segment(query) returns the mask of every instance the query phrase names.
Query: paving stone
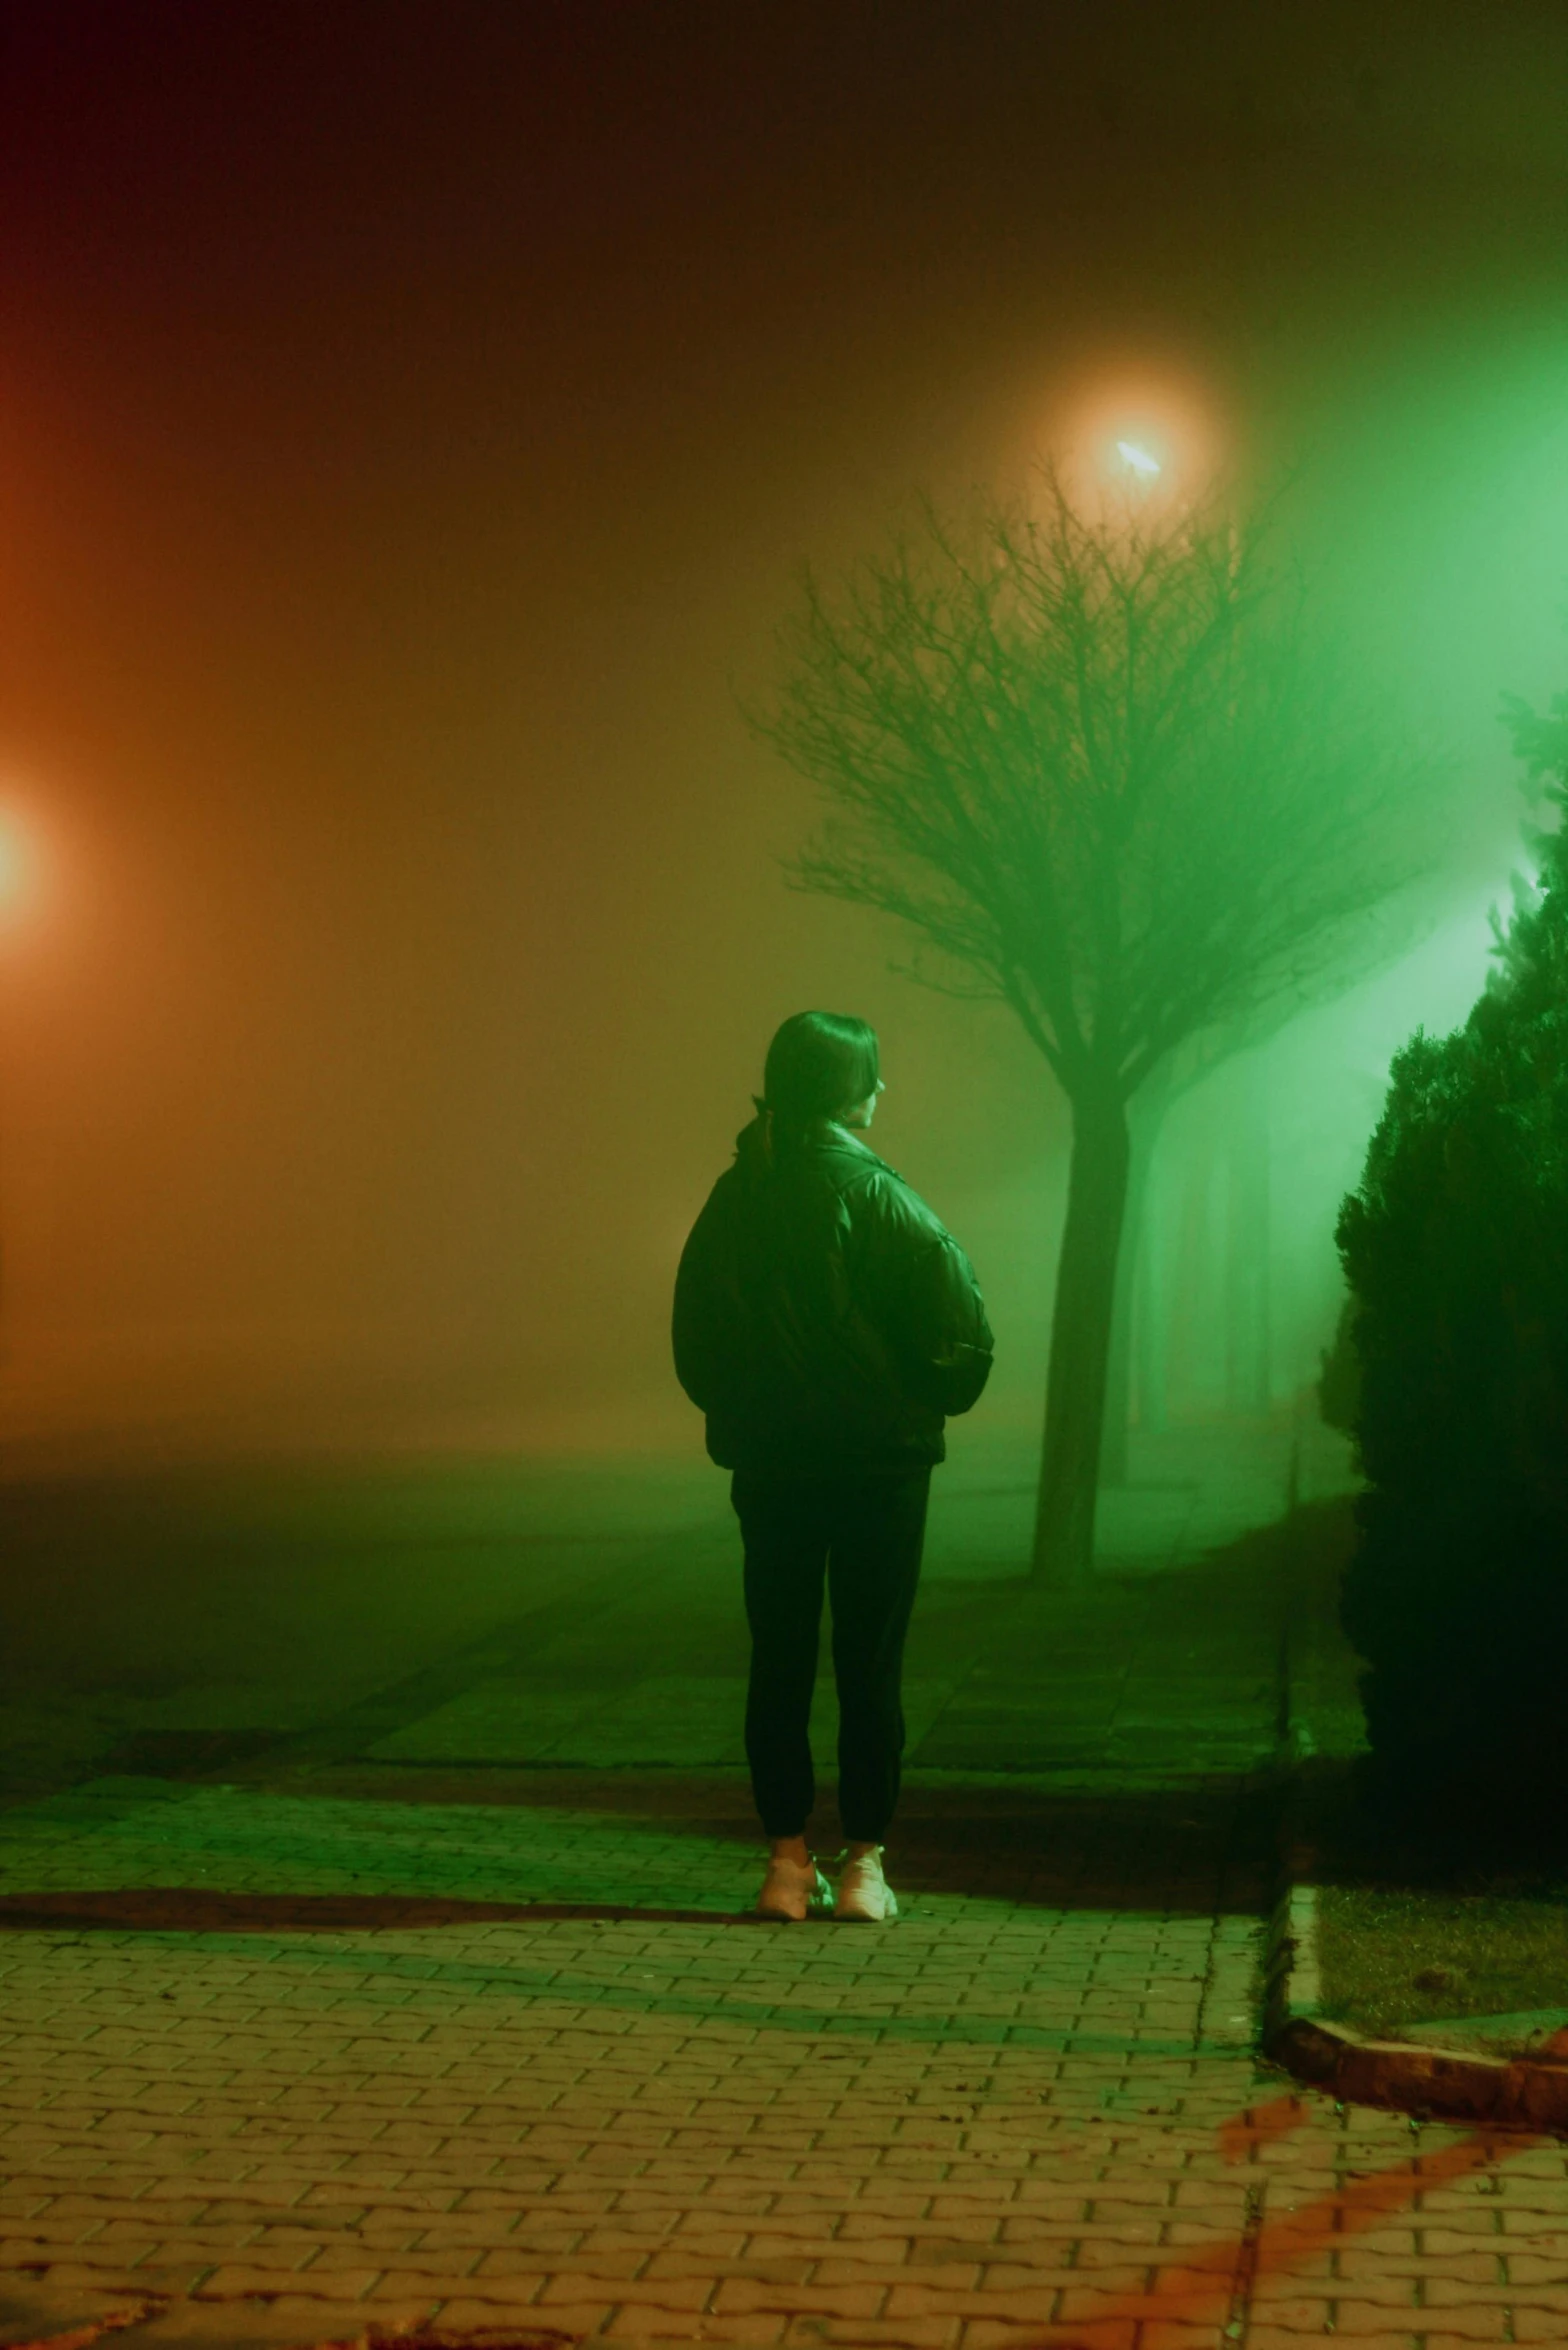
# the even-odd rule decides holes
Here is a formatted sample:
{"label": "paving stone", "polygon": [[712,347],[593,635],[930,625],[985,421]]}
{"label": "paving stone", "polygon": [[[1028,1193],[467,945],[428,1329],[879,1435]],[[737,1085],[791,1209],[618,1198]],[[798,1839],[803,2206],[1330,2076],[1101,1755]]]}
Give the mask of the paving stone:
{"label": "paving stone", "polygon": [[[1,2264],[19,2292],[164,2292],[192,2326],[252,2325],[279,2350],[439,2314],[460,2331],[520,2316],[567,2338],[997,2350],[1218,2350],[1237,2294],[1253,2350],[1320,2337],[1375,2343],[1495,2340],[1568,2341],[1568,2168],[1561,2148],[1518,2139],[1477,2142],[1471,2176],[1445,2176],[1444,2154],[1468,2140],[1293,2094],[1254,2062],[1249,1991],[1267,1885],[1266,1805],[1244,1774],[1270,1750],[1281,1586],[1185,1550],[1189,1565],[1106,1583],[1081,1605],[959,1580],[925,1620],[925,1718],[894,1850],[906,1917],[889,1935],[759,1929],[742,1915],[756,1888],[756,1836],[736,1773],[597,1768],[414,1772],[420,1731],[451,1731],[459,1686],[403,1725],[381,1710],[368,1764],[352,1755],[218,1784],[111,1779],[0,1814],[0,1887],[59,1907],[44,1924],[0,1914]],[[717,1537],[701,1554],[668,1549],[644,1596],[598,1584],[607,1614],[467,1684],[514,1731],[538,1677],[624,1669],[638,1625],[669,1703],[578,1712],[560,1736],[634,1737],[688,1714],[703,1740],[720,1720],[712,1596],[734,1562]],[[1188,1622],[1200,1605],[1225,1657],[1188,1672]],[[1251,2292],[1239,2286],[1242,2228],[1253,2228]]]}

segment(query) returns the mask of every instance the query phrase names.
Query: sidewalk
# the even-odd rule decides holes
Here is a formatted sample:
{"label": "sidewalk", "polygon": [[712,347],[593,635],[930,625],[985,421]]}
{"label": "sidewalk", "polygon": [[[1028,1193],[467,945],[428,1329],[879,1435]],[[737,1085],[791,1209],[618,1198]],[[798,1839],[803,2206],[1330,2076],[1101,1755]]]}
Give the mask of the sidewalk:
{"label": "sidewalk", "polygon": [[[1277,1536],[1246,1534],[1203,1563],[1204,1499],[1187,1492],[1182,1547],[1124,1560],[1085,1609],[957,1574],[933,1580],[920,1678],[949,1690],[922,1734],[893,1853],[906,1916],[893,1931],[755,1925],[756,1838],[741,1772],[667,1752],[685,1715],[668,1684],[734,1676],[705,1601],[686,1649],[638,1646],[714,1585],[687,1536],[661,1537],[594,1581],[586,1633],[552,1599],[457,1655],[284,1730],[248,1762],[185,1777],[112,1770],[0,1813],[0,2060],[6,2121],[0,2340],[88,2343],[108,2316],[141,2316],[115,2339],[227,2349],[357,2342],[431,2321],[473,2342],[656,2341],[1140,2350],[1291,2350],[1310,2337],[1393,2346],[1568,2340],[1568,2170],[1560,2145],[1479,2138],[1299,2099],[1254,2060],[1254,1972],[1272,1823],[1258,1762],[1278,1728],[1277,1655],[1289,1588]],[[586,1693],[560,1740],[641,1746],[644,1759],[454,1755],[452,1708],[514,1728],[550,1688]]]}
{"label": "sidewalk", "polygon": [[[247,1767],[258,1755],[391,1765],[739,1769],[747,1647],[735,1526],[722,1477],[699,1459],[683,1464],[452,1464],[374,1475],[178,1475],[85,1486],[0,1488],[0,1671],[7,1681],[0,1777],[21,1792],[103,1771],[135,1775]],[[1036,1463],[1031,1445],[968,1442],[935,1480],[927,1564],[905,1672],[911,1765],[968,1771],[1061,1769],[1254,1768],[1274,1752],[1282,1590],[1252,1531],[1276,1522],[1287,1488],[1290,1432],[1277,1429],[1240,1441],[1234,1432],[1186,1432],[1141,1449],[1137,1485],[1104,1496],[1101,1569],[1085,1595],[1032,1588],[1025,1579]],[[834,1703],[824,1681],[819,1749],[832,1754]]]}

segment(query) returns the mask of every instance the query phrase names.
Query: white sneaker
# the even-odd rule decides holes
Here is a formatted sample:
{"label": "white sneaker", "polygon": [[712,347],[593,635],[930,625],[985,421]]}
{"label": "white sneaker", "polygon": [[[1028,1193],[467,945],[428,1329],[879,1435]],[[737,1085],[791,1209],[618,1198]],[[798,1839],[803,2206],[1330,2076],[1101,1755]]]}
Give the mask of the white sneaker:
{"label": "white sneaker", "polygon": [[756,1904],[756,1915],[780,1921],[801,1922],[812,1912],[823,1913],[832,1906],[832,1889],[813,1859],[803,1866],[788,1857],[770,1856],[764,1882]]}
{"label": "white sneaker", "polygon": [[885,1847],[878,1846],[869,1851],[846,1861],[840,1871],[834,1914],[839,1921],[881,1924],[895,1922],[899,1914],[896,1897],[883,1872],[881,1855]]}

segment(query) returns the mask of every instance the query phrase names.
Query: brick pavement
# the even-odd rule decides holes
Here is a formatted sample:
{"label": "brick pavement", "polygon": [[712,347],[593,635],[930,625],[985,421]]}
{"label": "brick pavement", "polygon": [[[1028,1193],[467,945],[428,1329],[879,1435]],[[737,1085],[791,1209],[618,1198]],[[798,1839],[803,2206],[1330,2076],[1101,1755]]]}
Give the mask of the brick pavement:
{"label": "brick pavement", "polygon": [[1261,1817],[1236,1780],[1194,1780],[1164,1790],[916,1780],[899,1845],[908,1915],[891,1933],[761,1927],[736,1917],[756,1878],[743,1787],[732,1777],[394,1780],[364,1772],[251,1788],[105,1779],[2,1820],[5,2163],[0,2290],[13,2341],[66,2336],[96,2315],[149,2313],[120,2340],[214,2345],[352,2343],[435,2320],[455,2338],[678,2341],[1132,2350],[1290,2350],[1312,2336],[1393,2346],[1568,2340],[1568,2166],[1559,2145],[1471,2137],[1294,2098],[1250,2053]]}
{"label": "brick pavement", "polygon": [[526,1473],[294,1492],[20,1492],[8,1520],[24,1729],[0,1826],[0,2342],[117,2340],[239,2350],[389,2340],[429,2323],[451,2341],[950,2345],[952,2350],[1288,2350],[1313,2337],[1402,2349],[1568,2340],[1568,2173],[1558,2144],[1474,2137],[1296,2097],[1253,2056],[1256,1946],[1268,1888],[1268,1762],[1281,1726],[1283,1630],[1311,1665],[1308,1713],[1334,1737],[1351,1717],[1331,1622],[1332,1573],[1300,1575],[1292,1540],[1267,1531],[1281,1456],[1265,1446],[1221,1474],[1171,1456],[1117,1502],[1108,1573],[1074,1600],[1006,1580],[1027,1488],[1011,1473],[954,1482],[911,1657],[914,1770],[893,1853],[907,1916],[891,1933],[752,1924],[756,1838],[736,1757],[740,1660],[732,1529],[712,1494]]}

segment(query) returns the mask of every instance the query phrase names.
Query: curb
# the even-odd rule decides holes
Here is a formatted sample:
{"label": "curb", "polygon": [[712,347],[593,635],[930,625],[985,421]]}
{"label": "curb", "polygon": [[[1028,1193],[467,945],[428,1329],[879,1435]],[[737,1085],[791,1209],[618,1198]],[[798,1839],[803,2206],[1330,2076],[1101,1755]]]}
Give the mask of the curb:
{"label": "curb", "polygon": [[1411,2043],[1368,2039],[1323,2016],[1318,1947],[1318,1892],[1310,1881],[1315,1866],[1305,1769],[1318,1750],[1312,1727],[1313,1625],[1307,1597],[1298,1580],[1286,1622],[1280,1660],[1278,1899],[1271,1914],[1265,1952],[1262,2052],[1291,2075],[1342,2103],[1360,2103],[1430,2117],[1568,2133],[1568,2060],[1508,2059]]}
{"label": "curb", "polygon": [[[1320,2015],[1321,1987],[1317,1956],[1317,1893],[1312,1887],[1288,1880],[1271,1917],[1266,1960],[1263,2046],[1265,2054],[1297,2078],[1344,2103],[1361,2103],[1407,2112],[1419,2118],[1448,2118],[1568,2133],[1568,2063],[1528,2058],[1505,2059],[1393,2041],[1369,2040]],[[1290,1878],[1300,1871],[1298,1855]]]}

